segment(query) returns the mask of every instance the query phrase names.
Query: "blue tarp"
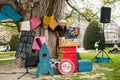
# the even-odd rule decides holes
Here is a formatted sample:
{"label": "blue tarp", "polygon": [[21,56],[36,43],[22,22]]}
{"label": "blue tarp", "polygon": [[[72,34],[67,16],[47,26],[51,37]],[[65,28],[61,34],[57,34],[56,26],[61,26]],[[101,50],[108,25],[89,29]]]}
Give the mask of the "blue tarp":
{"label": "blue tarp", "polygon": [[9,5],[3,5],[1,10],[2,12],[13,20],[13,22],[17,22],[22,19],[22,17],[18,12],[14,10],[14,8]]}
{"label": "blue tarp", "polygon": [[10,18],[1,12],[0,13],[0,20],[5,20]]}

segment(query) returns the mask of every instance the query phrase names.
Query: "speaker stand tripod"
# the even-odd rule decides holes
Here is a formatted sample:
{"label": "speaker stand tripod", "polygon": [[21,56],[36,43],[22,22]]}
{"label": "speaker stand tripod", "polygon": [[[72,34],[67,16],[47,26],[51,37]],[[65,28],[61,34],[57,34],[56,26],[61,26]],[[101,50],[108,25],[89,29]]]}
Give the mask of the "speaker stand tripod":
{"label": "speaker stand tripod", "polygon": [[[101,53],[102,53],[102,57],[101,58],[103,63],[104,58],[104,54],[108,55],[107,56],[111,61],[112,62],[113,62],[111,58],[109,56],[105,51],[104,49],[105,47],[105,43],[106,42],[102,41],[102,47],[103,47],[98,53],[92,60],[92,61]],[[103,22],[103,30],[101,34],[101,38],[103,36],[105,39],[104,34],[104,28],[105,24]],[[102,38],[102,40],[103,40],[103,39]]]}
{"label": "speaker stand tripod", "polygon": [[108,55],[107,56],[111,61],[113,63],[112,59],[111,59],[107,53],[106,53],[104,49],[100,50],[96,56],[92,59],[92,61],[100,54],[102,53],[101,61],[102,60],[101,62],[103,62],[104,58],[104,54]]}
{"label": "speaker stand tripod", "polygon": [[26,68],[26,72],[22,74],[22,75],[17,78],[18,79],[19,79],[26,75],[26,74],[35,75],[35,74],[30,73],[28,69],[29,68]]}

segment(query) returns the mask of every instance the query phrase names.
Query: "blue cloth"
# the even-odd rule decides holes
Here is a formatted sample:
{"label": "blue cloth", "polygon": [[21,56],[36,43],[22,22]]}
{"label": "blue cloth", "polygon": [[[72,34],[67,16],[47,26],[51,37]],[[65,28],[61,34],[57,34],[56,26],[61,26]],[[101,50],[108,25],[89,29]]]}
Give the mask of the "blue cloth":
{"label": "blue cloth", "polygon": [[1,10],[2,12],[13,20],[13,22],[17,22],[22,19],[22,17],[18,12],[14,10],[14,8],[9,5],[3,5]]}
{"label": "blue cloth", "polygon": [[78,22],[80,22],[80,15],[78,18]]}
{"label": "blue cloth", "polygon": [[9,19],[9,17],[1,12],[0,13],[0,20],[5,20]]}

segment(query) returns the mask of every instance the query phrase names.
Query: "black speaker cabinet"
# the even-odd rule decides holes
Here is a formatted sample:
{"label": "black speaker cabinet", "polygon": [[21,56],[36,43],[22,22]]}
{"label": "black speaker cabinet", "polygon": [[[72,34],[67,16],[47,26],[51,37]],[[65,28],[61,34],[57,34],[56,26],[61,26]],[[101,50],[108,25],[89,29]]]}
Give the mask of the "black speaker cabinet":
{"label": "black speaker cabinet", "polygon": [[111,8],[109,7],[103,7],[101,8],[100,21],[102,23],[109,23],[110,22],[111,14]]}

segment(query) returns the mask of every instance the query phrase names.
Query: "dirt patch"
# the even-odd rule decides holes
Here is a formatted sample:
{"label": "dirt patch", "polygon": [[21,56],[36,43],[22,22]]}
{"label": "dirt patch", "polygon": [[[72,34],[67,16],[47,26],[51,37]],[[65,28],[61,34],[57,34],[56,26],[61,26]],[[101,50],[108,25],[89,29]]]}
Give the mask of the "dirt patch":
{"label": "dirt patch", "polygon": [[[0,80],[18,80],[17,78],[21,76],[22,74],[26,72],[26,69],[24,68],[20,68],[14,67],[7,65],[3,65],[5,66],[0,66]],[[60,75],[55,75],[52,77],[48,74],[40,74],[39,78],[35,78],[35,74],[35,72],[37,68],[36,67],[34,68],[30,68],[29,71],[30,72],[33,74],[34,74],[34,75],[27,74],[20,78],[19,80],[41,80],[41,79],[45,78],[49,80],[49,78],[52,78],[52,80],[55,80],[55,78],[60,78],[65,75],[58,74]],[[79,76],[81,77],[79,78],[96,78],[97,77],[104,76],[104,73],[100,72],[102,73],[97,73],[93,75],[90,75],[89,72],[77,72],[79,73],[74,73],[72,76],[79,74],[83,74]],[[94,64],[93,67],[93,71],[99,69],[100,69],[100,66],[98,64]],[[112,69],[106,68],[102,68],[103,70],[107,70],[110,71],[114,69]],[[71,76],[70,74],[69,78]]]}
{"label": "dirt patch", "polygon": [[[0,80],[18,80],[18,78],[26,72],[26,69],[25,68],[17,68],[17,67],[12,67],[8,65],[0,66]],[[44,78],[49,79],[49,78],[54,78],[50,76],[49,74],[40,74],[39,78],[37,78],[35,77],[35,73],[37,68],[36,67],[33,67],[28,69],[29,70],[30,74],[29,73],[25,74],[23,77],[20,78],[19,80],[40,80]],[[54,75],[54,77],[58,77],[62,75]],[[32,74],[32,75],[31,74]]]}
{"label": "dirt patch", "polygon": [[89,75],[87,74],[83,76],[80,76],[80,78],[94,78],[99,77],[104,75],[104,73],[97,73],[93,75]]}

